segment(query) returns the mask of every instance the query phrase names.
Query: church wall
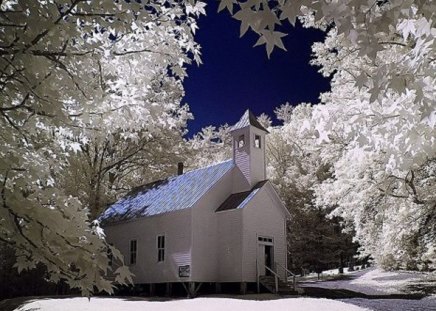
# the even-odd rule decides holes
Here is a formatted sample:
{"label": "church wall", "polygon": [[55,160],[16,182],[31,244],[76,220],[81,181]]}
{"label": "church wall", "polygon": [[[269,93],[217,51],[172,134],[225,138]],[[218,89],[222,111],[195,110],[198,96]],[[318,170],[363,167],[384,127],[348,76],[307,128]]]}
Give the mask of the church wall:
{"label": "church wall", "polygon": [[214,282],[219,281],[219,262],[220,254],[219,247],[220,239],[217,213],[215,211],[227,198],[232,193],[233,185],[232,172],[234,169],[225,174],[222,179],[215,184],[195,205],[192,209],[192,239],[194,248],[192,254],[192,280],[202,282]]}
{"label": "church wall", "polygon": [[[104,229],[108,242],[111,243],[120,250],[124,257],[125,263],[135,275],[133,279],[135,284],[146,283],[176,282],[181,281],[189,281],[190,277],[179,277],[179,266],[191,266],[191,253],[192,249],[191,228],[191,208],[159,215],[137,219],[129,222],[106,226]],[[161,234],[165,235],[165,257],[163,262],[158,262],[157,235]],[[136,264],[130,264],[130,240],[137,240],[137,253]]]}
{"label": "church wall", "polygon": [[[274,261],[286,267],[287,246],[286,239],[286,231],[285,227],[286,221],[286,215],[271,186],[268,182],[249,203],[243,208],[243,220],[242,224],[243,230],[243,238],[242,242],[243,248],[242,265],[243,281],[248,282],[255,282],[257,273],[256,260],[258,253],[258,236],[273,238],[274,242]],[[283,277],[285,276],[284,271],[279,270]]]}

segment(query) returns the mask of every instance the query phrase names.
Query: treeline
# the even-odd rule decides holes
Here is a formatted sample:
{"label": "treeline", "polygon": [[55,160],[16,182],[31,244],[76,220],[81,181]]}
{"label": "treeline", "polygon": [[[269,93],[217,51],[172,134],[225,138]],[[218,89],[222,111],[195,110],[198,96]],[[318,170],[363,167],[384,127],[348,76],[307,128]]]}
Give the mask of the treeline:
{"label": "treeline", "polygon": [[16,267],[17,258],[13,249],[3,243],[0,243],[0,300],[22,296],[59,295],[78,293],[77,291],[72,291],[65,282],[54,283],[49,281],[46,267],[41,264],[37,264],[33,269],[23,271],[19,273]]}

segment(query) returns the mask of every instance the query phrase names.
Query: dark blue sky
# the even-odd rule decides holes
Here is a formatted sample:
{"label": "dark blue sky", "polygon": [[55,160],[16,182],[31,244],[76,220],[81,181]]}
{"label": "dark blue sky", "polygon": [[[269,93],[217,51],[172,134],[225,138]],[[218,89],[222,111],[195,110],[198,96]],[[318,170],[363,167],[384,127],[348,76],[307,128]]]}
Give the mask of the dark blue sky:
{"label": "dark blue sky", "polygon": [[274,109],[287,101],[293,104],[304,102],[317,103],[320,92],[329,91],[329,80],[319,74],[316,67],[309,65],[312,42],[323,40],[323,32],[311,29],[305,29],[300,26],[294,28],[286,23],[286,27],[281,31],[290,33],[283,39],[287,52],[277,48],[273,52],[269,61],[264,46],[253,47],[258,37],[250,30],[241,38],[239,38],[239,21],[235,20],[226,12],[217,13],[217,1],[208,1],[207,15],[200,18],[196,39],[202,46],[202,56],[203,64],[199,66],[193,65],[188,68],[188,76],[184,83],[186,94],[183,101],[189,104],[195,120],[189,122],[189,136],[193,135],[203,127],[209,125],[234,124],[248,107],[257,115],[264,113],[273,116]]}

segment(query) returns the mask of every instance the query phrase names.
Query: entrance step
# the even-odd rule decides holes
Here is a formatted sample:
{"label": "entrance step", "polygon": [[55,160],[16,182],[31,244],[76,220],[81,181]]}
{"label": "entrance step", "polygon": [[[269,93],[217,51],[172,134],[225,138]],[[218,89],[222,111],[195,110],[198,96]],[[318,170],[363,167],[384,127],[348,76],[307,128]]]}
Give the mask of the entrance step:
{"label": "entrance step", "polygon": [[286,283],[280,279],[278,279],[278,292],[276,292],[275,281],[275,280],[274,276],[263,276],[259,277],[259,279],[260,284],[261,284],[268,290],[273,293],[275,293],[281,295],[298,295],[299,293],[298,291],[293,288],[292,284]]}

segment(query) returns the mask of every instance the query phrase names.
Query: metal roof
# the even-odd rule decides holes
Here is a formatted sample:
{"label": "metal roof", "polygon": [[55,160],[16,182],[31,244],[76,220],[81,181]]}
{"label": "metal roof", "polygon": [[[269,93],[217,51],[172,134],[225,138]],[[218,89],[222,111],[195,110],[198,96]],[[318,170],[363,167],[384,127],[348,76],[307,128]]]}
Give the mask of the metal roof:
{"label": "metal roof", "polygon": [[218,212],[228,210],[239,209],[244,207],[255,195],[263,186],[267,181],[267,180],[258,183],[249,191],[232,194],[227,198],[221,206],[217,208],[215,212]]}
{"label": "metal roof", "polygon": [[257,120],[254,114],[248,109],[247,109],[239,121],[229,129],[232,131],[239,129],[244,128],[250,125],[269,133]]}
{"label": "metal roof", "polygon": [[174,176],[164,180],[155,182],[135,189],[110,207],[100,216],[99,220],[103,223],[110,223],[124,221],[136,218],[151,216],[184,209],[192,207],[207,191],[229,171],[234,167],[233,160],[228,160],[214,165],[191,171],[179,176]]}

